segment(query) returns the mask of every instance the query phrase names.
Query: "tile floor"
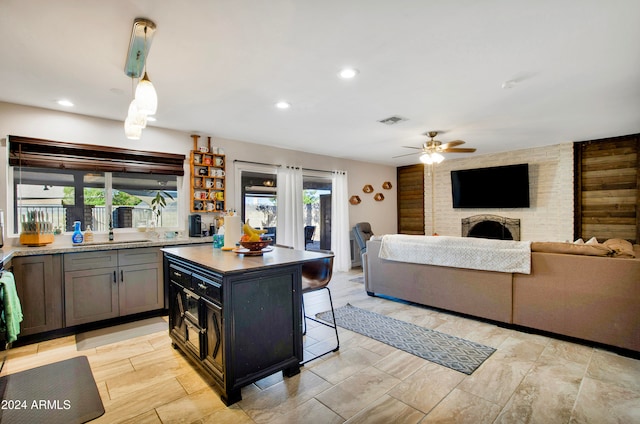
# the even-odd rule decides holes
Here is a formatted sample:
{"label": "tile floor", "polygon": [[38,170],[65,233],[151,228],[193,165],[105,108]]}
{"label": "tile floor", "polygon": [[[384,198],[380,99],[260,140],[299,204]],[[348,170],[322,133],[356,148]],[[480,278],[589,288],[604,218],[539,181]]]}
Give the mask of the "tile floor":
{"label": "tile floor", "polygon": [[[168,335],[162,332],[78,353],[73,336],[7,350],[2,375],[80,355],[88,357],[107,412],[93,423],[234,423],[470,423],[640,423],[640,361],[601,349],[507,329],[490,324],[386,299],[367,297],[362,284],[351,280],[361,274],[358,269],[348,273],[335,273],[330,285],[336,307],[347,303],[494,347],[498,350],[477,370],[469,376],[429,362],[349,331],[340,329],[340,351],[306,364],[299,375],[289,378],[276,374],[242,389],[243,400],[229,407],[225,406],[207,380],[179,352],[171,348]],[[321,351],[332,331],[316,324],[309,329],[305,348],[310,351]],[[309,312],[329,309],[323,291],[309,295],[306,303]]]}

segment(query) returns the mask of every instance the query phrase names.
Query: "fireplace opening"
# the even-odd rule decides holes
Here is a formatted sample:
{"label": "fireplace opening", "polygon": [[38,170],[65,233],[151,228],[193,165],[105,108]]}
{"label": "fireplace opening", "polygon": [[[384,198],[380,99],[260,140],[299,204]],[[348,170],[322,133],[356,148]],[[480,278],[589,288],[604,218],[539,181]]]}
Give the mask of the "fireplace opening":
{"label": "fireplace opening", "polygon": [[513,237],[508,229],[503,225],[497,222],[493,221],[484,221],[477,224],[471,228],[467,236],[467,237],[486,238],[490,239],[509,240],[513,240]]}
{"label": "fireplace opening", "polygon": [[462,237],[471,237],[505,240],[520,240],[520,220],[500,216],[483,214],[485,215],[477,215],[462,219]]}

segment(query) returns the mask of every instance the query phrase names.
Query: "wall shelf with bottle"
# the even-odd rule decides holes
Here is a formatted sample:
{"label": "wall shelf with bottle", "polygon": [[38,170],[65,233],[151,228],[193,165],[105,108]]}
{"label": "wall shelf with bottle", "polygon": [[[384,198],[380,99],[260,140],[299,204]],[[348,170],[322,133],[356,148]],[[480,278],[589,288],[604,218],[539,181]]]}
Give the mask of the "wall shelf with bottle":
{"label": "wall shelf with bottle", "polygon": [[224,154],[209,152],[209,148],[204,148],[191,151],[190,163],[191,173],[190,183],[191,189],[191,212],[220,212],[225,210],[225,199],[226,181],[225,166],[226,158]]}

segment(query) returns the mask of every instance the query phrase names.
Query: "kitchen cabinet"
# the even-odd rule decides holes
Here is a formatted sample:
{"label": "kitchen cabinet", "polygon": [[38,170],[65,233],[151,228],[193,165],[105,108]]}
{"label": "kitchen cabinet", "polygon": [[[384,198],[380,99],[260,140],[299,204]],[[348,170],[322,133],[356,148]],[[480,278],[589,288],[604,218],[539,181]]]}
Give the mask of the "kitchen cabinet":
{"label": "kitchen cabinet", "polygon": [[122,316],[164,308],[164,291],[162,275],[162,258],[159,248],[136,248],[116,250],[71,253],[64,254],[65,319],[67,327]]}
{"label": "kitchen cabinet", "polygon": [[191,212],[220,212],[225,210],[225,197],[226,182],[225,167],[226,157],[222,154],[202,152],[198,150],[193,150],[190,156],[190,168],[191,172],[190,185],[190,191],[191,197],[190,206]]}
{"label": "kitchen cabinet", "polygon": [[23,319],[19,336],[24,336],[62,328],[63,324],[62,255],[57,253],[52,255],[42,255],[14,257],[11,262],[16,283],[16,287],[23,313]]}

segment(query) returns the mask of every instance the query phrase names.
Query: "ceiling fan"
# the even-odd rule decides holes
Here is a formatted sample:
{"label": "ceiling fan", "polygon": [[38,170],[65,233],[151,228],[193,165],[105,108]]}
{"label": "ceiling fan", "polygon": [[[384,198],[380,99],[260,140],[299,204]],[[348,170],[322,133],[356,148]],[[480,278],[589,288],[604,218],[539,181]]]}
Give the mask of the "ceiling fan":
{"label": "ceiling fan", "polygon": [[420,152],[394,156],[393,158],[403,157],[415,154],[420,154],[420,161],[426,164],[441,163],[444,159],[441,153],[471,153],[477,150],[474,148],[461,148],[455,147],[465,143],[465,141],[460,140],[456,140],[446,143],[434,139],[437,135],[439,131],[430,131],[426,134],[432,139],[423,143],[421,147],[404,146],[402,147],[420,150]]}

